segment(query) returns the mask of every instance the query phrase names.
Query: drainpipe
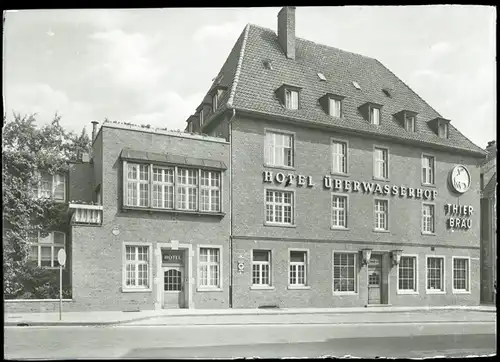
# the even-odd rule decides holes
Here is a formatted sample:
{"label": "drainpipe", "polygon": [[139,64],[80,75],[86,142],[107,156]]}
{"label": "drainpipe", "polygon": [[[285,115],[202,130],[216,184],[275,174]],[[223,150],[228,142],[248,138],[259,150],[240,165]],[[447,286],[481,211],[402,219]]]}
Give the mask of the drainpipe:
{"label": "drainpipe", "polygon": [[230,271],[229,294],[229,307],[233,309],[233,247],[232,243],[233,229],[232,224],[233,215],[232,196],[233,192],[232,171],[232,121],[235,119],[236,111],[233,107],[232,111],[232,115],[228,123],[229,155],[230,153],[229,168],[229,177],[230,181],[229,184],[229,212],[230,234],[229,245],[230,257]]}

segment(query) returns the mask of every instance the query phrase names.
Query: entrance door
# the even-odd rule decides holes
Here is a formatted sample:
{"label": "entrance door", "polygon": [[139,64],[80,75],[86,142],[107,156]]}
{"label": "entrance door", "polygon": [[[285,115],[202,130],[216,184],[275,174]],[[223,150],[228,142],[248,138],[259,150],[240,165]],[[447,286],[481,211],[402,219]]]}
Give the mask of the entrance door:
{"label": "entrance door", "polygon": [[164,286],[164,298],[163,303],[165,308],[180,308],[184,307],[184,291],[183,268],[180,266],[173,266],[169,267],[164,267],[163,270],[164,278],[163,282]]}
{"label": "entrance door", "polygon": [[382,255],[374,255],[372,254],[368,264],[368,304],[381,304],[381,277]]}

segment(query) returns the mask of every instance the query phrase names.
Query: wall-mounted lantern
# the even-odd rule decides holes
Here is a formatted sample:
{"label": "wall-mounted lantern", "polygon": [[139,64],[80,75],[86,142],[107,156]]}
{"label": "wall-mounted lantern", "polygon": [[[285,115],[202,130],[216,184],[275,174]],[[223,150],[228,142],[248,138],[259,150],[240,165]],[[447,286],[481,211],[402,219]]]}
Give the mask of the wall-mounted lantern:
{"label": "wall-mounted lantern", "polygon": [[372,249],[366,248],[361,250],[362,252],[362,264],[363,266],[368,264],[369,260],[370,260],[371,256]]}
{"label": "wall-mounted lantern", "polygon": [[393,250],[391,253],[393,266],[399,265],[401,259],[402,253],[404,251],[400,250]]}

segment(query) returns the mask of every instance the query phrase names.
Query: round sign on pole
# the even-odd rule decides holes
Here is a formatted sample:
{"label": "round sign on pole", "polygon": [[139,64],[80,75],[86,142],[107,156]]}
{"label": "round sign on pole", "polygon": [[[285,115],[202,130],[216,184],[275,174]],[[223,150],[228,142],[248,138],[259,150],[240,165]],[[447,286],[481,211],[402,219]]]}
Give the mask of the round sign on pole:
{"label": "round sign on pole", "polygon": [[60,265],[64,266],[66,262],[66,253],[64,249],[60,249],[57,255],[57,258]]}

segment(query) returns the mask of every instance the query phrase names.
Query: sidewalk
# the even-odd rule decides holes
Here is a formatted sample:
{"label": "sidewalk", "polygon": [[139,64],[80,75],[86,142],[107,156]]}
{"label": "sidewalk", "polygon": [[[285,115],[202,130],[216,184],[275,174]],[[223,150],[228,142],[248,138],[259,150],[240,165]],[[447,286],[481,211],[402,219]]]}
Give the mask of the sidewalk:
{"label": "sidewalk", "polygon": [[[495,316],[486,316],[490,320],[496,320],[496,306],[457,306],[435,307],[400,307],[382,306],[380,307],[354,308],[301,308],[279,309],[216,309],[212,310],[202,309],[190,309],[154,310],[131,312],[114,311],[110,312],[95,311],[83,312],[63,312],[61,321],[58,313],[10,313],[4,315],[4,326],[88,326],[125,324],[133,322],[141,322],[161,318],[167,323],[167,317],[174,317],[178,321],[183,318],[182,325],[195,324],[207,324],[208,322],[196,317],[219,317],[227,316],[242,317],[242,323],[248,323],[252,316],[285,316],[300,315],[305,324],[309,320],[318,320],[318,316],[313,315],[331,315],[344,316],[350,313],[356,314],[429,312],[437,314],[441,311],[467,311],[495,313]],[[288,318],[289,323],[294,323],[295,319]],[[217,318],[213,319],[217,325]],[[308,315],[312,317],[302,317]]]}

